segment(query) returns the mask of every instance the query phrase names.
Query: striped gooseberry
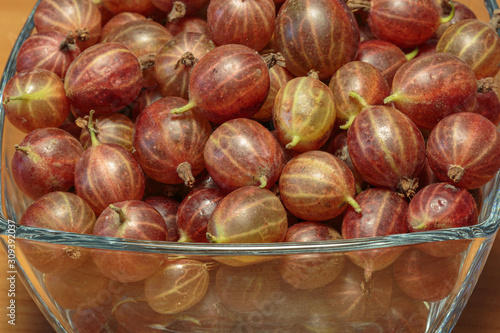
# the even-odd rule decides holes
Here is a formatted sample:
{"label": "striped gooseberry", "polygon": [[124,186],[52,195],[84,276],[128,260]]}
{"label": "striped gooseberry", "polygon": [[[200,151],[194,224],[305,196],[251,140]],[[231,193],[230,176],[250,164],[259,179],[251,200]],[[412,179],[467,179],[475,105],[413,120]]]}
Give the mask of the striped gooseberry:
{"label": "striped gooseberry", "polygon": [[279,293],[282,289],[282,282],[280,274],[275,263],[265,263],[241,267],[221,266],[217,271],[215,279],[215,290],[218,297],[227,308],[239,314],[245,314],[263,311],[264,313],[267,306],[275,296],[275,293]]}
{"label": "striped gooseberry", "polygon": [[71,315],[71,320],[72,324],[77,331],[88,332],[98,331],[104,327],[109,327],[113,330],[116,325],[114,317],[112,321],[110,318],[111,310],[107,307],[102,307],[83,309],[85,308],[74,310]]}
{"label": "striped gooseberry", "polygon": [[91,136],[92,146],[86,149],[78,161],[75,168],[75,187],[76,193],[86,201],[98,215],[111,204],[127,200],[141,200],[143,196],[145,188],[145,179],[144,174],[139,164],[135,159],[131,152],[119,145],[110,143],[100,143],[97,139],[95,133],[94,122],[92,118],[92,111],[87,126]]}
{"label": "striped gooseberry", "polygon": [[102,28],[101,38],[101,42],[106,42],[107,36],[115,30],[120,28],[124,24],[136,20],[145,20],[146,18],[145,16],[136,12],[120,12],[122,13],[115,14]]}
{"label": "striped gooseberry", "polygon": [[[457,56],[470,66],[478,79],[495,76],[498,71],[498,64],[500,61],[500,39],[496,31],[497,27],[476,19],[466,19],[458,22],[452,25],[446,30],[438,41],[436,48],[436,52],[445,52]],[[496,18],[492,18],[493,23]]]}
{"label": "striped gooseberry", "polygon": [[206,54],[196,63],[191,72],[189,84],[189,103],[182,107],[171,111],[175,113],[181,113],[197,106],[200,113],[210,121],[216,123],[221,123],[232,119],[253,116],[260,108],[268,95],[270,84],[269,70],[265,62],[256,51],[244,45],[228,44],[217,47]]}
{"label": "striped gooseberry", "polygon": [[391,86],[396,72],[400,67],[408,61],[408,60],[404,52],[397,46],[387,41],[375,39],[367,40],[360,43],[358,52],[355,60],[365,62],[371,64],[379,70],[387,81],[390,86]]}
{"label": "striped gooseberry", "polygon": [[36,129],[44,127],[59,127],[65,120],[68,116],[70,111],[70,104],[65,92],[63,83],[60,78],[55,73],[45,69],[33,69],[23,71],[16,74],[8,81],[3,92],[3,105],[6,116],[10,123],[23,132],[28,133]]}
{"label": "striped gooseberry", "polygon": [[369,281],[365,280],[364,272],[361,268],[348,261],[342,273],[331,283],[325,287],[323,295],[330,306],[336,309],[333,313],[338,322],[344,323],[355,322],[374,322],[381,318],[387,311],[390,305],[392,296],[393,284],[392,272],[386,269],[374,273]]}
{"label": "striped gooseberry", "polygon": [[[343,219],[342,226],[342,237],[345,239],[350,239],[383,236],[394,234],[408,233],[407,217],[408,209],[408,204],[406,200],[393,191],[387,189],[375,188],[370,188],[357,195],[355,199],[362,211],[358,213],[349,207]],[[355,264],[364,269],[365,278],[368,282],[374,272],[381,270],[392,264],[399,256],[404,251],[404,247],[389,248],[346,252],[346,256]]]}
{"label": "striped gooseberry", "polygon": [[177,184],[184,183],[188,186],[193,186],[194,179],[205,167],[203,156],[204,148],[212,130],[209,121],[205,118],[195,109],[178,114],[171,113],[173,109],[183,107],[188,101],[178,97],[165,97],[151,104],[140,114],[136,120],[133,138],[133,145],[135,149],[134,155],[146,174],[156,181],[167,184]]}
{"label": "striped gooseberry", "polygon": [[212,243],[263,243],[280,242],[284,239],[286,232],[288,223],[286,210],[280,200],[274,193],[269,190],[253,186],[246,186],[235,190],[221,199],[214,210],[207,226],[207,238]]}
{"label": "striped gooseberry", "polygon": [[459,58],[449,53],[434,53],[424,57],[419,57],[408,62],[399,68],[395,75],[392,86],[392,94],[384,99],[385,103],[394,102],[394,107],[406,114],[419,127],[425,129],[431,129],[443,118],[454,113],[474,111],[478,86],[477,80],[471,67]]}
{"label": "striped gooseberry", "polygon": [[[134,128],[134,123],[125,115],[118,113],[108,113],[104,114],[96,115],[93,117],[94,123],[94,127],[97,140],[101,143],[111,143],[119,145],[130,151],[132,150],[132,139]],[[91,136],[89,132],[86,128],[82,128],[79,139],[84,149],[89,148],[92,144]]]}
{"label": "striped gooseberry", "polygon": [[210,264],[196,260],[187,258],[183,259],[167,259],[157,271],[146,279],[144,285],[145,297],[147,302],[151,307],[155,311],[162,314],[174,314],[182,312],[192,307],[201,301],[207,291],[209,283],[209,272]]}
{"label": "striped gooseberry", "polygon": [[97,114],[117,111],[131,104],[139,94],[143,84],[143,77],[140,63],[137,57],[124,45],[117,43],[99,43],[83,51],[72,63],[68,69],[64,81],[65,92],[77,115],[88,115],[91,109]]}
{"label": "striped gooseberry", "polygon": [[440,24],[433,37],[438,40],[449,27],[454,24],[460,21],[468,19],[477,19],[476,14],[466,5],[457,1],[453,1],[453,7],[448,4],[450,3],[442,2],[442,11],[444,15],[449,15],[453,9],[454,10],[454,14],[450,21],[445,23]]}
{"label": "striped gooseberry", "polygon": [[392,1],[381,0],[359,1],[348,0],[348,6],[353,10],[357,10],[362,9],[368,12],[368,17],[367,22],[370,29],[374,36],[378,39],[388,41],[402,48],[411,48],[419,46],[432,37],[441,23],[446,23],[453,17],[454,11],[449,16],[440,18],[441,10],[436,1],[432,0],[422,0],[418,1],[408,0],[399,0],[395,3]]}
{"label": "striped gooseberry", "polygon": [[209,137],[204,148],[204,160],[205,166],[210,175],[222,190],[229,192],[244,186],[256,186],[269,189],[276,183],[283,167],[283,156],[282,151],[277,141],[267,128],[256,121],[245,118],[239,118],[224,122]]}
{"label": "striped gooseberry", "polygon": [[59,274],[45,274],[43,278],[44,284],[47,291],[58,306],[68,310],[83,309],[87,309],[92,308],[99,304],[97,300],[99,294],[108,289],[111,282],[110,279],[103,275],[90,257],[83,265],[75,269]]}
{"label": "striped gooseberry", "polygon": [[336,115],[336,110],[334,105],[332,92],[327,85],[316,78],[314,76],[297,77],[285,83],[278,92],[275,99],[272,115],[273,124],[277,131],[277,135],[280,142],[284,144],[287,149],[292,149],[299,152],[318,150],[328,139],[334,126]]}
{"label": "striped gooseberry", "polygon": [[70,134],[62,129],[50,127],[35,130],[29,133],[19,144],[15,146],[15,152],[12,158],[11,165],[12,176],[19,189],[26,195],[31,198],[36,199],[47,193],[55,191],[68,191],[74,184],[74,175],[75,167],[83,152],[82,145]]}
{"label": "striped gooseberry", "polygon": [[160,90],[158,86],[153,89],[143,89],[138,96],[134,101],[129,107],[131,108],[132,112],[132,118],[135,122],[140,113],[148,106],[154,102],[164,97]]}
{"label": "striped gooseberry", "polygon": [[435,183],[427,186],[420,190],[415,196],[410,203],[408,214],[408,229],[412,232],[467,226],[477,224],[478,220],[478,214],[476,202],[471,194],[466,190],[453,185],[449,183]]}
{"label": "striped gooseberry", "polygon": [[[329,82],[329,87],[333,94],[334,108],[337,110],[336,115],[336,123],[343,129],[347,129],[354,119],[357,114],[367,105],[382,105],[386,97],[390,95],[390,87],[386,80],[378,69],[372,65],[368,63],[360,61],[352,61],[339,68]],[[351,97],[352,93],[357,93],[364,101],[363,105],[357,98]]]}
{"label": "striped gooseberry", "polygon": [[[162,46],[164,44],[172,38],[171,33],[162,25],[151,20],[133,20],[123,24],[118,28],[109,33],[106,39],[106,43],[119,43],[125,46],[140,59],[146,59],[140,57],[150,57],[155,60],[157,52]],[[143,83],[146,88],[157,86],[157,81],[155,77],[155,72],[153,66],[149,67],[143,69]]]}
{"label": "striped gooseberry", "polygon": [[73,31],[77,39],[77,44],[82,51],[98,42],[100,38],[102,28],[101,21],[101,14],[97,6],[90,0],[43,0],[36,8],[33,19],[37,32],[42,32],[55,30],[67,35],[68,31]]}
{"label": "striped gooseberry", "polygon": [[31,36],[24,42],[19,50],[16,63],[16,67],[18,72],[25,70],[31,70],[35,68],[42,68],[52,71],[60,77],[64,78],[67,70],[72,61],[81,53],[80,48],[76,45],[74,33],[70,32],[65,34],[55,30],[36,33]]}
{"label": "striped gooseberry", "polygon": [[[141,240],[164,241],[168,238],[168,231],[162,216],[158,211],[148,204],[143,201],[137,200],[128,200],[113,203],[107,206],[99,216],[94,227],[93,234],[97,236],[137,239]],[[140,281],[150,276],[156,272],[164,260],[164,256],[157,254],[144,253],[98,249],[93,249],[91,253],[93,260],[101,272],[110,279],[123,283]]]}
{"label": "striped gooseberry", "polygon": [[210,265],[209,269],[210,277],[210,283],[204,297],[197,303],[193,306],[177,315],[171,315],[177,320],[167,328],[175,332],[196,332],[197,330],[201,330],[217,332],[221,332],[234,327],[239,321],[237,314],[223,304],[216,292],[214,286],[215,274]]}
{"label": "striped gooseberry", "polygon": [[359,212],[360,208],[354,199],[356,192],[354,176],[347,165],[337,157],[329,153],[321,151],[310,151],[298,155],[290,160],[283,169],[279,181],[280,195],[284,205],[291,213],[299,218],[309,221],[324,221],[338,216],[347,208],[347,204],[351,205]]}
{"label": "striped gooseberry", "polygon": [[305,76],[312,70],[318,72],[320,80],[330,79],[338,68],[355,58],[358,49],[360,36],[359,29],[353,14],[343,1],[319,0],[312,1],[288,0],[281,6],[276,18],[274,37],[275,49],[282,54],[285,59],[287,70],[296,76]]}
{"label": "striped gooseberry", "polygon": [[207,9],[207,21],[210,37],[216,45],[239,44],[247,46],[257,51],[261,51],[269,42],[274,32],[276,11],[275,5],[272,0],[250,0],[246,1],[236,0],[211,0]]}
{"label": "striped gooseberry", "polygon": [[219,188],[200,188],[189,193],[180,204],[177,212],[176,225],[180,236],[178,242],[200,242],[207,243],[208,241],[206,236],[208,223],[213,212],[219,201],[224,197],[224,193]]}
{"label": "striped gooseberry", "polygon": [[360,175],[369,183],[374,186],[391,189],[409,197],[413,196],[418,185],[416,178],[422,169],[425,159],[425,142],[422,134],[416,125],[406,115],[394,108],[386,106],[373,106],[366,108],[357,115],[347,133],[347,140],[349,153],[354,166]]}
{"label": "striped gooseberry", "polygon": [[125,12],[129,12],[138,13],[142,15],[147,16],[151,15],[156,9],[151,0],[101,0],[105,8],[114,13],[117,14]]}
{"label": "striped gooseberry", "polygon": [[330,153],[339,158],[347,165],[352,172],[355,179],[356,189],[356,193],[360,193],[368,187],[368,183],[363,179],[354,166],[351,159],[347,143],[347,131],[342,131],[335,135],[326,148],[326,152]]}
{"label": "striped gooseberry", "polygon": [[492,179],[500,168],[500,132],[493,123],[481,115],[470,112],[464,112],[451,115],[441,120],[431,132],[427,142],[427,155],[431,169],[441,181],[451,182],[457,186],[467,189],[472,189],[482,186]]}
{"label": "striped gooseberry", "polygon": [[216,47],[214,43],[204,34],[192,32],[182,32],[175,36],[159,48],[155,59],[154,70],[156,79],[159,85],[161,93],[165,96],[177,96],[185,99],[189,99],[188,91],[190,74],[195,63],[207,53]]}
{"label": "striped gooseberry", "polygon": [[[152,309],[149,305],[146,300],[144,288],[145,284],[145,279],[141,281],[121,284],[119,292],[113,294],[111,303],[112,307],[112,312],[111,314],[113,319],[119,327],[126,328],[121,331],[118,329],[114,331],[118,333],[123,332],[143,332],[158,333],[165,330],[166,327],[175,321],[175,316],[168,314],[161,314]],[[161,330],[154,329],[151,327],[161,327]]]}
{"label": "striped gooseberry", "polygon": [[488,87],[483,88],[480,84],[476,97],[476,103],[473,112],[481,115],[489,119],[497,127],[500,123],[500,100],[496,92]]}
{"label": "striped gooseberry", "polygon": [[[449,183],[435,183],[426,186],[419,191],[411,201],[408,210],[408,228],[410,232],[416,232],[468,226],[474,225],[478,223],[478,208],[475,199],[469,191],[455,186]],[[455,255],[467,249],[471,241],[467,239],[459,240],[433,242],[428,242],[416,245],[417,248],[433,256],[440,257],[447,257]]]}
{"label": "striped gooseberry", "polygon": [[429,313],[429,309],[426,304],[422,301],[417,300],[405,294],[397,285],[393,285],[392,297],[389,309],[387,311],[377,322],[377,330],[385,332],[394,332],[403,329],[409,332],[423,332],[426,330]]}
{"label": "striped gooseberry", "polygon": [[170,33],[174,36],[182,32],[193,32],[200,33],[204,34],[208,36],[209,32],[208,25],[206,19],[195,16],[186,16],[174,21],[165,23],[165,26]]}
{"label": "striped gooseberry", "polygon": [[[282,258],[278,267],[282,277],[287,283],[296,288],[301,289],[313,289],[325,286],[337,278],[341,273],[345,265],[346,258],[343,253],[320,253],[316,254],[302,254],[286,256]],[[306,222],[308,221],[295,224],[288,229],[285,237],[284,242],[305,242],[328,241],[343,239],[340,233],[333,228],[325,224],[318,222]]]}
{"label": "striped gooseberry", "polygon": [[[74,194],[67,192],[56,191],[45,194],[33,202],[26,210],[20,218],[19,223],[25,226],[85,234],[91,234],[95,224],[96,216],[90,206],[81,198]],[[64,245],[48,244],[34,241],[24,240],[20,240],[19,244],[24,254],[32,266],[43,273],[59,274],[70,271],[79,267],[85,263],[90,257],[88,250],[69,245]]]}

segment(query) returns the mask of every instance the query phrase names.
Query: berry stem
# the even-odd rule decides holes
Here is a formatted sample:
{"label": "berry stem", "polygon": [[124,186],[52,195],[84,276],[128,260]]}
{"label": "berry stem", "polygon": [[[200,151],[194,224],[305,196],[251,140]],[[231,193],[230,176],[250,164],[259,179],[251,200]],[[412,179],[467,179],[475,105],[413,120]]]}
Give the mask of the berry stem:
{"label": "berry stem", "polygon": [[119,220],[120,224],[123,224],[127,219],[126,215],[122,209],[113,205],[114,204],[110,204],[109,207],[111,209],[116,212],[119,216]]}
{"label": "berry stem", "polygon": [[483,78],[479,80],[478,81],[478,87],[477,92],[479,93],[483,93],[495,90],[497,88],[496,85],[495,80],[491,77],[487,77],[489,78]]}
{"label": "berry stem", "polygon": [[348,95],[352,98],[356,100],[362,107],[362,109],[366,108],[370,106],[362,96],[358,93],[354,91],[350,91]]}
{"label": "berry stem", "polygon": [[343,130],[348,130],[351,126],[353,122],[356,117],[357,116],[351,115],[344,125],[340,125],[339,128]]}
{"label": "berry stem", "polygon": [[190,110],[195,107],[196,107],[196,102],[192,100],[191,99],[188,103],[181,107],[172,109],[170,112],[173,114],[176,114],[185,112]]}
{"label": "berry stem", "polygon": [[394,93],[388,96],[383,100],[384,104],[388,104],[392,102],[393,102],[398,99],[398,94],[396,93]]}
{"label": "berry stem", "polygon": [[90,37],[90,30],[87,28],[77,28],[79,29],[75,29],[76,37],[79,41],[83,42],[89,39]]}
{"label": "berry stem", "polygon": [[405,54],[405,59],[406,57],[407,61],[409,61],[416,57],[416,56],[419,52],[419,48],[417,46],[412,52]]}
{"label": "berry stem", "polygon": [[17,144],[14,147],[16,151],[18,151],[24,154],[34,162],[37,163],[42,162],[40,155],[33,151],[33,149],[29,146],[21,146]]}
{"label": "berry stem", "polygon": [[211,234],[207,232],[206,234],[207,240],[211,243],[218,243],[217,238]]}
{"label": "berry stem", "polygon": [[455,14],[455,6],[451,0],[449,3],[451,10],[450,14],[446,17],[441,17],[440,20],[440,24],[447,23],[452,20]]}
{"label": "berry stem", "polygon": [[345,198],[347,203],[352,206],[357,213],[360,213],[362,210],[358,203],[355,200],[355,199],[350,196],[346,196],[346,198]]}
{"label": "berry stem", "polygon": [[270,52],[272,53],[267,53],[261,56],[261,57],[264,61],[269,69],[276,65],[283,67],[287,67],[286,66],[285,58],[281,55],[283,54],[279,53]]}
{"label": "berry stem", "polygon": [[294,137],[293,135],[292,141],[285,146],[286,149],[291,149],[296,146],[299,142],[300,141],[300,137],[296,135]]}
{"label": "berry stem", "polygon": [[31,93],[26,93],[21,95],[15,96],[8,96],[4,101],[4,106],[12,101],[25,101],[46,100],[47,96],[50,92],[50,88],[47,86],[42,89]]}
{"label": "berry stem", "polygon": [[259,178],[260,183],[259,188],[265,188],[267,185],[267,177],[265,175],[261,175]]}
{"label": "berry stem", "polygon": [[175,1],[173,5],[173,7],[171,11],[167,16],[168,22],[174,22],[182,18],[186,15],[186,6],[183,2],[179,1]]}
{"label": "berry stem", "polygon": [[94,110],[91,110],[89,114],[89,115],[87,123],[87,129],[89,132],[91,139],[91,144],[92,146],[96,146],[100,144],[99,140],[98,140],[96,135],[97,131],[94,126],[95,124],[93,120],[93,116],[95,112]]}
{"label": "berry stem", "polygon": [[465,169],[462,167],[458,165],[452,165],[448,170],[447,175],[452,181],[456,183],[460,182],[460,181],[463,176],[465,172]]}
{"label": "berry stem", "polygon": [[192,168],[189,162],[183,162],[178,165],[178,166],[176,170],[179,176],[184,182],[184,184],[190,188],[194,186],[195,180],[195,179],[192,173]]}
{"label": "berry stem", "polygon": [[27,155],[29,154],[29,149],[27,147],[18,145],[17,143],[14,147],[16,151],[19,151]]}
{"label": "berry stem", "polygon": [[59,44],[59,50],[62,52],[67,53],[67,52],[75,50],[76,46],[76,41],[75,36],[73,31],[70,31],[63,41]]}

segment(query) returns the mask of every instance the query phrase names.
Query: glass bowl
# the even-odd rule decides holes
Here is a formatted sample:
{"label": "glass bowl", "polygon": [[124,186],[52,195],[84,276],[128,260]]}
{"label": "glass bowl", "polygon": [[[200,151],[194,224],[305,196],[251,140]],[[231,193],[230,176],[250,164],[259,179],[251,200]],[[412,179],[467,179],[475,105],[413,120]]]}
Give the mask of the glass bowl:
{"label": "glass bowl", "polygon": [[[1,199],[0,232],[3,246],[8,255],[10,271],[18,275],[35,301],[56,331],[62,332],[393,332],[410,328],[417,332],[449,332],[454,327],[476,284],[500,225],[500,173],[481,189],[481,208],[478,225],[452,229],[360,239],[323,242],[256,244],[207,244],[142,241],[85,235],[22,226],[17,223],[31,201],[18,190],[12,177],[10,165],[14,147],[24,135],[5,121],[4,107],[0,105],[1,149]],[[97,268],[93,260],[97,255],[107,255],[117,260],[134,257],[142,263],[152,263],[154,273],[142,281],[117,281],[111,278],[106,270]],[[349,262],[346,254],[367,254],[399,252],[399,259],[389,266],[374,273],[367,282],[362,270]],[[14,74],[17,51],[33,29],[33,9],[16,43],[2,77],[0,92]],[[80,262],[73,270],[55,273],[49,267],[57,266],[60,253],[70,254]],[[427,256],[421,249],[427,247],[445,249],[456,246],[464,249],[456,255],[444,257]],[[311,277],[310,271],[323,269],[321,276],[331,276],[317,283],[314,288],[304,286],[303,281]],[[493,0],[484,2],[490,14],[498,7]],[[334,260],[336,265],[317,265]],[[419,267],[410,272],[410,267]]]}

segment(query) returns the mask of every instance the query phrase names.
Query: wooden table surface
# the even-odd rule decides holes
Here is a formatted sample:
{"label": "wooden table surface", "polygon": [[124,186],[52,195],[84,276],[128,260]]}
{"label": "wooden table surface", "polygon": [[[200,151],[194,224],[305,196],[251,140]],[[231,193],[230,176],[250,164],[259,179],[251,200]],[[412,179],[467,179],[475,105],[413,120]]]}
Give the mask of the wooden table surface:
{"label": "wooden table surface", "polygon": [[[479,333],[500,333],[500,241],[497,241],[494,245],[489,258],[472,296],[453,332],[458,333],[474,332]],[[4,251],[0,249],[0,332],[28,333],[37,332],[52,332],[51,328],[24,288],[19,281],[16,290],[16,326],[12,326],[7,323],[6,310],[9,301],[8,292],[8,284],[6,279],[7,271],[7,259]],[[36,0],[0,0],[0,70],[4,68],[8,56],[18,34]],[[473,8],[481,8],[480,14],[483,18],[487,15],[480,0],[462,0],[460,1]]]}

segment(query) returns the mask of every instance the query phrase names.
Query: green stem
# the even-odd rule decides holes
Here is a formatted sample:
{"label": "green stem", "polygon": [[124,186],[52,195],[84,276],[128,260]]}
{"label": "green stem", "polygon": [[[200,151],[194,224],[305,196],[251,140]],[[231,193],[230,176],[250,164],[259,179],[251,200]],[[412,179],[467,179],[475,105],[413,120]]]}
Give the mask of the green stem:
{"label": "green stem", "polygon": [[29,149],[27,147],[18,145],[17,143],[14,147],[16,151],[19,151],[27,155],[29,154]]}
{"label": "green stem", "polygon": [[353,116],[350,116],[346,123],[343,125],[342,125],[338,127],[343,130],[348,130],[352,124],[353,122],[356,117],[357,116],[351,115]]}
{"label": "green stem", "polygon": [[293,137],[292,142],[288,143],[285,147],[287,149],[291,149],[296,146],[299,142],[300,141],[300,137],[296,135],[294,136]]}
{"label": "green stem", "polygon": [[405,54],[405,59],[406,57],[407,61],[409,61],[416,57],[416,56],[419,52],[419,48],[417,46],[413,51],[407,54]]}
{"label": "green stem", "polygon": [[91,142],[92,146],[96,146],[100,144],[99,140],[97,139],[96,134],[97,130],[95,129],[93,120],[93,116],[95,112],[94,110],[91,110],[89,114],[87,125],[87,130],[89,131],[91,139]]}
{"label": "green stem", "polygon": [[362,210],[358,203],[355,200],[355,199],[350,196],[347,196],[346,198],[346,202],[354,208],[357,213],[360,213]]}
{"label": "green stem", "polygon": [[16,151],[19,151],[29,157],[34,163],[38,163],[42,161],[42,160],[39,154],[35,153],[31,147],[29,146],[21,146],[16,144],[14,147]]}
{"label": "green stem", "polygon": [[111,203],[108,207],[112,209],[114,211],[119,215],[120,224],[123,224],[127,219],[127,218],[125,214],[121,208],[117,207],[112,204]]}
{"label": "green stem", "polygon": [[354,91],[351,91],[348,93],[349,97],[350,97],[356,100],[362,107],[362,109],[366,108],[370,106],[362,96],[358,93]]}
{"label": "green stem", "polygon": [[207,240],[211,243],[219,243],[219,242],[216,237],[211,234],[207,232],[206,234]]}
{"label": "green stem", "polygon": [[450,14],[446,17],[441,17],[440,20],[440,24],[447,23],[452,20],[455,14],[455,6],[451,0],[449,3],[451,10]]}
{"label": "green stem", "polygon": [[392,94],[385,98],[383,102],[385,103],[383,104],[387,104],[395,101],[398,97],[397,93],[393,94]]}
{"label": "green stem", "polygon": [[170,112],[173,114],[176,114],[185,112],[190,110],[195,107],[196,107],[196,102],[192,100],[191,99],[188,103],[181,107],[172,109]]}
{"label": "green stem", "polygon": [[23,94],[18,96],[8,97],[5,99],[4,104],[8,104],[9,102],[17,100],[20,101],[28,101],[41,100],[45,100],[47,96],[47,95],[50,91],[50,89],[48,86],[40,90],[30,93]]}
{"label": "green stem", "polygon": [[260,184],[259,188],[265,188],[267,185],[267,177],[265,175],[261,175],[259,178],[260,182]]}
{"label": "green stem", "polygon": [[356,189],[356,193],[359,194],[363,191],[362,186],[361,188],[360,183],[359,185],[357,181],[355,185]]}

